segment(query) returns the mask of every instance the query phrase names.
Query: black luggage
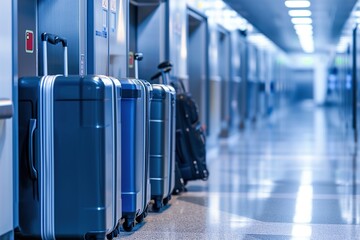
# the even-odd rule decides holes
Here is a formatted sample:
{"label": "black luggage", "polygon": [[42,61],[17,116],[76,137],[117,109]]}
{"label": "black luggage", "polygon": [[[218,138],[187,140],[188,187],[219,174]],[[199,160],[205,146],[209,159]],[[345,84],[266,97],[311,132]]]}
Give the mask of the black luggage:
{"label": "black luggage", "polygon": [[121,88],[120,82],[116,79],[103,76],[67,76],[67,44],[66,40],[54,35],[42,34],[45,57],[47,41],[53,44],[62,43],[64,47],[65,63],[65,75],[55,75],[47,76],[47,57],[44,58],[44,77],[25,77],[19,80],[19,226],[16,230],[17,239],[29,238],[34,239],[102,239],[115,237],[118,233],[118,221],[121,217],[121,188],[120,123],[121,119],[120,112]]}
{"label": "black luggage", "polygon": [[184,84],[180,81],[173,83],[173,84],[177,92],[176,107],[176,159],[183,179],[185,183],[190,180],[195,180],[199,179],[206,180],[208,179],[209,173],[206,164],[206,136],[199,119],[198,110],[197,106],[190,93],[185,91]]}
{"label": "black luggage", "polygon": [[181,172],[178,166],[178,164],[179,163],[175,162],[175,179],[174,186],[172,194],[175,195],[177,195],[181,193],[182,192],[186,192],[187,190],[185,186],[184,181],[181,175]]}

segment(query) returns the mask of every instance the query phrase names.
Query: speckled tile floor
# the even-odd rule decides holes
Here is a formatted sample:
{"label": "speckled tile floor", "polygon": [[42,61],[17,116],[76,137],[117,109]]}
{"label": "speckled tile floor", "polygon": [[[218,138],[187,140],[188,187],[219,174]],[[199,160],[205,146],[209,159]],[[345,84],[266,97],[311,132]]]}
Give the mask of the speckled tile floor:
{"label": "speckled tile floor", "polygon": [[150,213],[143,223],[135,227],[132,233],[121,232],[120,239],[228,239],[305,240],[309,239],[322,240],[351,240],[360,239],[360,196],[359,179],[360,173],[356,147],[348,139],[348,134],[339,125],[337,112],[333,109],[325,109],[309,107],[297,107],[250,127],[244,132],[236,134],[225,140],[220,141],[218,147],[208,150],[208,164],[211,176],[207,182],[197,181],[188,184],[188,192],[173,197],[169,206],[160,213]]}

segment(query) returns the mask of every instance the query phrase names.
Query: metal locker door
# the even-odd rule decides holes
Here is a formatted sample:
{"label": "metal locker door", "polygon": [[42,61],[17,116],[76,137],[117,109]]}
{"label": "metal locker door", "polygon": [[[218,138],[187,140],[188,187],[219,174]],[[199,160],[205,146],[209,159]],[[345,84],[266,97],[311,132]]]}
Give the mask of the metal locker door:
{"label": "metal locker door", "polygon": [[0,237],[4,235],[11,235],[14,223],[13,212],[14,211],[13,198],[14,189],[13,184],[13,124],[11,119],[13,112],[12,100],[13,65],[12,51],[13,47],[12,24],[12,1],[0,1],[0,14],[2,21],[9,24],[1,24],[0,29],[1,33],[0,38],[1,45],[0,50],[0,70],[1,74],[0,83],[0,197]]}

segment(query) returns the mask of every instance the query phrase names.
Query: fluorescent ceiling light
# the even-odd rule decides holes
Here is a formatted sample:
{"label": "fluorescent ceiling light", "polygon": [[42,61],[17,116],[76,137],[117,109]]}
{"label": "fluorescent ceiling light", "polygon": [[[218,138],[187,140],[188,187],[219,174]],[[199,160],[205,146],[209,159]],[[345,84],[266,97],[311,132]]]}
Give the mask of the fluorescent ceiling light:
{"label": "fluorescent ceiling light", "polygon": [[296,33],[299,35],[313,35],[313,31],[312,26],[310,25],[306,25],[311,27],[312,28],[295,28]]}
{"label": "fluorescent ceiling light", "polygon": [[296,31],[297,35],[301,36],[299,35],[306,36],[312,36],[313,35],[313,31],[312,30],[310,31],[298,30]]}
{"label": "fluorescent ceiling light", "polygon": [[225,7],[226,6],[224,2],[220,0],[218,0],[213,3],[214,8],[219,9],[221,9]]}
{"label": "fluorescent ceiling light", "polygon": [[306,25],[308,24],[304,25],[294,25],[294,29],[297,30],[310,30],[308,31],[313,30],[313,26],[311,25]]}
{"label": "fluorescent ceiling light", "polygon": [[353,15],[358,18],[360,17],[360,10],[358,10],[354,12]]}
{"label": "fluorescent ceiling light", "polygon": [[289,10],[289,12],[288,12],[291,17],[308,17],[312,15],[310,14],[312,14],[310,10]]}
{"label": "fluorescent ceiling light", "polygon": [[305,18],[292,18],[291,20],[293,24],[312,24],[312,19],[307,17]]}
{"label": "fluorescent ceiling light", "polygon": [[300,35],[298,36],[300,40],[313,41],[313,37],[310,35]]}
{"label": "fluorescent ceiling light", "polygon": [[307,53],[313,53],[315,49],[313,45],[303,45],[301,46],[304,52]]}
{"label": "fluorescent ceiling light", "polygon": [[303,40],[301,40],[299,41],[301,46],[303,47],[301,48],[305,48],[310,49],[308,48],[313,49],[314,49],[314,42],[309,40],[310,41]]}
{"label": "fluorescent ceiling light", "polygon": [[314,48],[303,48],[304,52],[307,53],[314,53]]}
{"label": "fluorescent ceiling light", "polygon": [[214,1],[198,1],[197,7],[203,10],[210,9],[216,9],[220,10],[226,7],[226,4],[221,0],[218,0]]}
{"label": "fluorescent ceiling light", "polygon": [[227,9],[225,11],[224,9],[222,13],[224,17],[235,17],[237,16],[237,12],[233,10]]}
{"label": "fluorescent ceiling light", "polygon": [[300,41],[301,46],[304,48],[313,48],[314,46],[314,42],[310,40],[305,40],[299,39]]}
{"label": "fluorescent ceiling light", "polygon": [[205,15],[211,18],[217,17],[221,17],[222,11],[213,9],[209,10],[207,10],[205,11]]}
{"label": "fluorescent ceiling light", "polygon": [[313,39],[308,38],[310,39],[304,38],[299,38],[299,41],[301,45],[312,45],[313,47],[314,44]]}
{"label": "fluorescent ceiling light", "polygon": [[289,1],[285,1],[285,6],[289,8],[303,8],[310,7],[311,4],[310,1],[295,1],[287,0]]}
{"label": "fluorescent ceiling light", "polygon": [[299,41],[302,48],[304,52],[309,53],[313,53],[314,51],[314,42],[312,36],[300,36],[299,34]]}

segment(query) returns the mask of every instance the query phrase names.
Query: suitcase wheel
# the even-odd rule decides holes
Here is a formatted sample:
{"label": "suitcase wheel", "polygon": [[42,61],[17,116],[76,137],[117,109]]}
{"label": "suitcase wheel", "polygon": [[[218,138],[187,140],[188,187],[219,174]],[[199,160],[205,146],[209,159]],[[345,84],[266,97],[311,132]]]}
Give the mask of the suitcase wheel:
{"label": "suitcase wheel", "polygon": [[103,240],[105,237],[105,233],[103,232],[89,232],[85,234],[84,239],[87,240],[101,240],[99,239]]}
{"label": "suitcase wheel", "polygon": [[162,199],[160,199],[156,198],[155,200],[154,198],[154,204],[152,206],[153,211],[158,212],[160,211],[163,206],[163,202]]}
{"label": "suitcase wheel", "polygon": [[145,217],[145,212],[142,213],[138,216],[136,218],[137,223],[139,223],[143,222],[143,221]]}
{"label": "suitcase wheel", "polygon": [[119,235],[120,231],[119,227],[120,229],[119,223],[118,223],[115,229],[111,233],[107,234],[106,238],[110,240],[115,238]]}
{"label": "suitcase wheel", "polygon": [[166,206],[169,202],[171,199],[171,193],[170,195],[163,199],[163,206]]}
{"label": "suitcase wheel", "polygon": [[126,219],[125,220],[122,226],[124,230],[124,231],[128,232],[132,231],[135,225],[135,221],[134,220]]}
{"label": "suitcase wheel", "polygon": [[106,238],[109,240],[116,238],[118,235],[118,230],[114,230],[114,231],[107,235]]}

